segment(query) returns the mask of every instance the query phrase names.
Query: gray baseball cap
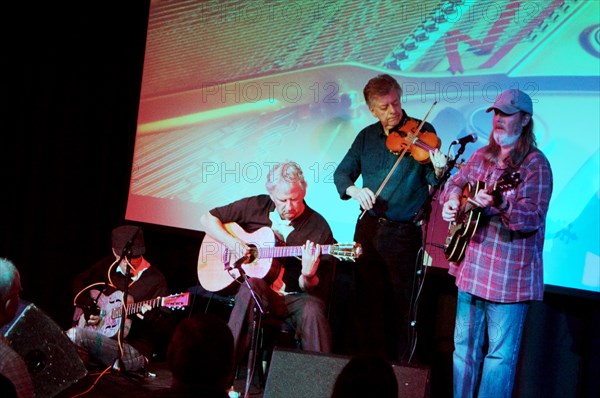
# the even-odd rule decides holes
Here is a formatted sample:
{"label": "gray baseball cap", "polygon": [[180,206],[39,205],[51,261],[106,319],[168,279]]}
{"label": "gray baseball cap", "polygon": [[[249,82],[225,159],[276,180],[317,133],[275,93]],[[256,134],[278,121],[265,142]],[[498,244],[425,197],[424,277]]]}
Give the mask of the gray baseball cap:
{"label": "gray baseball cap", "polygon": [[506,114],[511,115],[521,111],[525,112],[533,116],[533,107],[531,98],[525,93],[517,89],[510,89],[501,93],[496,99],[494,103],[491,107],[487,108],[486,112],[489,112],[494,109],[497,109]]}

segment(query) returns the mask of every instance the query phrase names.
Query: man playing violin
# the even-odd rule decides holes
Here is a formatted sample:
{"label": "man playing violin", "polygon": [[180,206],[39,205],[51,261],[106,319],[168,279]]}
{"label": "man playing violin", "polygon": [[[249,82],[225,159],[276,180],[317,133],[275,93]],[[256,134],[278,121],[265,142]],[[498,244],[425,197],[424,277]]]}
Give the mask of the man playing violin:
{"label": "man playing violin", "polygon": [[[422,124],[417,120],[408,116],[401,106],[402,89],[391,75],[383,74],[370,79],[363,91],[366,103],[371,113],[379,121],[364,128],[358,135],[334,173],[334,182],[342,200],[355,199],[365,213],[357,221],[354,240],[362,245],[363,254],[357,261],[355,269],[356,328],[358,347],[353,347],[360,352],[381,355],[393,361],[406,360],[409,349],[409,317],[412,290],[415,279],[418,253],[422,245],[422,232],[415,216],[428,199],[429,190],[443,174],[447,159],[437,148],[429,153],[429,161],[418,161],[407,152],[379,194],[375,195],[398,159],[398,152],[390,150],[386,144],[387,138],[394,129],[406,133],[411,133],[403,130],[404,126]],[[413,133],[427,132],[435,134],[435,130],[430,123],[425,122],[420,130]],[[354,182],[362,175],[363,187],[357,187]]]}

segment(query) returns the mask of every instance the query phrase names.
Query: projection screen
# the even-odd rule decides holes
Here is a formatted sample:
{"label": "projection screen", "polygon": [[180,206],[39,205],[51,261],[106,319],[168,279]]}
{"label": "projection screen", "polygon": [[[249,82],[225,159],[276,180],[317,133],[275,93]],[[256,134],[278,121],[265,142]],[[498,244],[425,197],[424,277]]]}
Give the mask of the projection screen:
{"label": "projection screen", "polygon": [[[356,219],[360,212],[357,202],[341,200],[334,188],[332,174],[360,129],[376,121],[363,102],[362,89],[369,79],[379,73],[390,73],[402,84],[402,106],[412,117],[423,118],[437,100],[428,120],[436,127],[444,152],[454,157],[457,148],[448,143],[467,134],[476,133],[479,141],[467,145],[459,163],[488,141],[492,116],[485,111],[500,91],[517,87],[532,96],[538,145],[550,160],[554,175],[554,191],[547,219],[545,250],[545,285],[596,294],[600,292],[599,140],[600,2],[592,1],[325,1],[151,1],[134,158],[126,216],[129,220],[199,231],[199,216],[211,208],[263,192],[267,171],[276,162],[293,159],[303,167],[308,183],[307,203],[327,218],[338,242],[352,241]],[[429,224],[426,248],[433,266],[448,267],[440,250],[448,229],[434,204]]]}

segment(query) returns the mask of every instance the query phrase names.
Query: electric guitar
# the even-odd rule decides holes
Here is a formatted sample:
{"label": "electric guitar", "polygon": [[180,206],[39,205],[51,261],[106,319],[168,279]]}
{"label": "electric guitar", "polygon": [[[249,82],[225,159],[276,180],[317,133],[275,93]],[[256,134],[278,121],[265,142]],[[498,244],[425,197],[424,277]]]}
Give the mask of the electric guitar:
{"label": "electric guitar", "polygon": [[[85,328],[92,328],[96,331],[108,337],[115,337],[121,328],[122,315],[124,307],[123,302],[123,292],[118,290],[108,296],[95,290],[89,291],[94,297],[99,294],[96,304],[97,308],[92,310],[92,313],[99,316],[101,321],[96,325],[89,325],[86,321],[88,315],[84,307],[83,313],[79,318],[78,326]],[[157,297],[153,299],[137,302],[133,302],[132,296],[128,295],[128,303],[126,307],[126,315],[133,315],[141,312],[144,307],[148,304],[151,308],[164,307],[174,309],[181,309],[189,305],[189,299],[190,293],[186,292],[165,297]],[[130,328],[131,320],[126,318],[125,331],[125,338]]]}
{"label": "electric guitar", "polygon": [[474,199],[476,193],[483,189],[490,195],[499,194],[514,189],[521,182],[520,173],[516,172],[505,172],[492,186],[486,187],[486,182],[478,181],[473,188],[470,183],[465,187],[460,198],[461,203],[455,221],[449,224],[449,232],[446,238],[444,249],[445,256],[448,261],[458,263],[463,259],[466,247],[474,234],[478,227],[483,209]]}
{"label": "electric guitar", "polygon": [[[236,223],[226,223],[225,228],[232,234],[247,243],[251,250],[251,257],[249,262],[239,258],[224,245],[209,235],[205,236],[200,249],[197,271],[199,280],[204,289],[211,292],[222,292],[232,286],[241,275],[237,267],[241,267],[248,276],[264,279],[271,283],[276,279],[280,270],[280,265],[276,258],[302,256],[302,246],[276,246],[279,242],[273,230],[267,227],[263,227],[254,232],[249,233]],[[322,245],[321,250],[322,254],[328,254],[342,260],[351,261],[359,257],[362,251],[360,244],[354,243]]]}

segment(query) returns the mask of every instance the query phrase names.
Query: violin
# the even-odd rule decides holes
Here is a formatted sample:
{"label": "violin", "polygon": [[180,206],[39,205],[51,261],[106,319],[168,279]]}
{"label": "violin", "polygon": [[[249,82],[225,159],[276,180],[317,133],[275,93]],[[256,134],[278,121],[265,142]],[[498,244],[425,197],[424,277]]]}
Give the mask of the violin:
{"label": "violin", "polygon": [[420,122],[410,117],[402,126],[393,128],[389,133],[386,140],[386,146],[393,154],[398,155],[406,150],[408,150],[416,161],[422,164],[430,163],[430,156],[429,152],[441,148],[441,141],[435,133],[426,131],[420,133],[418,130]]}
{"label": "violin", "polygon": [[[386,139],[386,146],[390,151],[398,156],[398,158],[381,184],[374,196],[377,198],[389,180],[394,171],[406,153],[410,151],[414,159],[423,164],[430,162],[429,150],[433,151],[441,147],[441,142],[435,133],[430,132],[420,133],[422,127],[430,112],[437,103],[435,100],[425,117],[420,123],[417,120],[410,118],[397,132],[394,127]],[[360,220],[368,210],[364,209],[359,218]]]}

